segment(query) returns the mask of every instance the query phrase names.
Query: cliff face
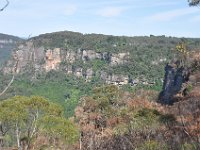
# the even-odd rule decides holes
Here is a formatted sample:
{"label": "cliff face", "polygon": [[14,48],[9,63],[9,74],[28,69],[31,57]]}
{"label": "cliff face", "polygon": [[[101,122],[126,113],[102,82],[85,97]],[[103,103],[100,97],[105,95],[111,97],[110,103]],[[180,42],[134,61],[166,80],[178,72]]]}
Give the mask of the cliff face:
{"label": "cliff face", "polygon": [[92,67],[84,68],[78,66],[73,64],[77,62],[81,62],[84,64],[92,63],[92,61],[104,61],[109,67],[126,64],[129,60],[129,53],[116,53],[112,54],[108,52],[95,52],[95,50],[86,49],[82,50],[83,49],[78,49],[77,51],[73,51],[68,49],[57,48],[51,49],[46,49],[42,46],[37,48],[32,41],[30,41],[25,43],[18,46],[15,51],[13,51],[11,60],[9,60],[5,68],[3,69],[4,73],[12,73],[15,62],[18,62],[16,70],[17,73],[21,73],[26,72],[27,68],[31,69],[36,72],[48,72],[52,70],[64,70],[66,74],[70,74],[78,77],[82,77],[86,79],[86,81],[90,81],[93,77],[99,74],[100,78],[108,83],[115,84],[128,84],[128,76],[126,75],[109,74],[105,71],[97,70],[95,71]]}
{"label": "cliff face", "polygon": [[[104,79],[107,83],[116,84],[127,84],[127,82],[133,85],[136,84],[143,84],[148,85],[156,83],[159,85],[163,77],[165,63],[174,57],[170,49],[174,48],[176,44],[180,42],[180,38],[164,37],[135,37],[115,36],[95,34],[84,34],[66,31],[61,32],[51,33],[32,38],[19,45],[13,52],[11,58],[3,69],[4,73],[12,73],[14,65],[18,62],[16,69],[18,74],[29,72],[29,75],[34,75],[35,78],[37,74],[33,72],[48,72],[52,70],[60,71],[79,77],[83,77],[87,81],[99,79]],[[192,47],[197,47],[200,40],[198,39],[187,39]]]}
{"label": "cliff face", "polygon": [[191,64],[187,67],[183,67],[178,60],[176,63],[167,64],[165,68],[165,74],[163,88],[162,92],[160,94],[160,102],[164,104],[168,104],[170,105],[177,101],[177,97],[181,96],[182,97],[187,96],[187,95],[190,90],[190,95],[191,93],[190,89],[191,90],[194,91],[197,93],[199,92],[195,91],[195,89],[199,89],[200,71],[200,53],[198,52],[191,52],[190,56],[185,61]]}
{"label": "cliff face", "polygon": [[57,48],[53,50],[48,49],[47,51],[46,49],[45,58],[46,56],[44,67],[46,71],[55,70],[59,69],[59,64],[60,64],[62,60],[61,59],[61,50],[58,48]]}
{"label": "cliff face", "polygon": [[31,70],[32,69],[34,69],[36,71],[41,71],[45,68],[43,67],[45,66],[41,65],[42,62],[45,58],[45,54],[44,49],[43,47],[37,48],[34,47],[32,42],[27,42],[24,44],[20,44],[12,53],[12,58],[8,61],[7,65],[3,68],[3,72],[6,73],[12,73],[14,64],[17,62],[16,71],[16,73],[19,73],[25,71],[26,68],[32,66]]}
{"label": "cliff face", "polygon": [[184,68],[183,67],[179,67],[167,64],[165,68],[165,75],[163,87],[163,91],[161,93],[160,97],[161,103],[166,104],[173,104],[174,102],[174,96],[181,90],[182,86],[183,83],[187,81],[186,80],[185,76],[186,76],[184,72]]}

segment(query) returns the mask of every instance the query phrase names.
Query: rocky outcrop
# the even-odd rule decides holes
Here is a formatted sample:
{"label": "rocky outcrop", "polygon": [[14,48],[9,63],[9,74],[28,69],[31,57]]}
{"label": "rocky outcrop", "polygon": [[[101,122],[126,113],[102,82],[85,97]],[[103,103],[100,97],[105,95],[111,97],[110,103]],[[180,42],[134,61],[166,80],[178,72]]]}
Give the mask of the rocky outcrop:
{"label": "rocky outcrop", "polygon": [[51,70],[55,70],[59,69],[59,66],[62,61],[61,58],[61,52],[59,51],[62,51],[58,48],[53,49],[55,50],[50,50],[50,49],[46,51],[45,56],[46,54],[45,65],[44,63],[45,69],[47,72]]}
{"label": "rocky outcrop", "polygon": [[170,105],[174,103],[175,101],[175,95],[182,90],[183,84],[187,82],[189,77],[189,75],[188,71],[184,67],[179,65],[179,62],[175,62],[177,63],[168,64],[166,65],[165,70],[165,74],[163,88],[162,92],[160,94],[160,98],[159,98],[161,103],[164,104],[168,104]]}
{"label": "rocky outcrop", "polygon": [[11,71],[15,63],[18,62],[16,68],[16,73],[24,72],[28,65],[30,67],[31,65],[31,69],[40,70],[42,71],[44,67],[42,65],[43,61],[45,57],[44,47],[36,48],[35,48],[32,42],[27,42],[26,44],[22,44],[18,46],[16,50],[12,52],[12,59],[8,61],[7,65],[4,68],[4,73],[12,73]]}
{"label": "rocky outcrop", "polygon": [[84,62],[89,61],[96,59],[103,59],[102,56],[102,54],[101,53],[97,53],[93,50],[83,50],[82,53],[82,59]]}
{"label": "rocky outcrop", "polygon": [[87,80],[85,81],[90,81],[94,75],[94,73],[92,69],[93,68],[90,68],[86,70],[85,74],[83,74],[83,77]]}
{"label": "rocky outcrop", "polygon": [[107,81],[105,82],[109,84],[120,85],[124,85],[130,83],[129,81],[131,80],[129,79],[128,75],[123,75],[109,74],[105,72],[102,71],[100,74],[101,79],[105,81]]}
{"label": "rocky outcrop", "polygon": [[90,81],[96,74],[99,74],[101,79],[105,81],[110,84],[117,84],[119,85],[128,84],[129,79],[127,75],[119,75],[115,74],[109,75],[105,72],[99,70],[95,73],[92,67],[88,68],[83,68],[78,65],[76,65],[76,61],[80,61],[84,64],[85,63],[91,63],[95,60],[99,60],[103,61],[109,65],[110,67],[119,65],[123,65],[129,61],[129,53],[114,53],[112,54],[108,52],[96,52],[95,50],[87,49],[80,49],[76,50],[57,48],[50,49],[46,49],[42,46],[37,48],[32,40],[27,42],[18,46],[12,54],[12,60],[8,61],[7,65],[4,68],[4,73],[13,73],[13,66],[17,61],[16,73],[23,73],[27,68],[35,72],[39,72],[43,71],[48,72],[52,70],[65,70],[66,74],[70,74],[80,78],[80,77],[85,78],[86,81]]}
{"label": "rocky outcrop", "polygon": [[177,101],[179,101],[185,99],[189,99],[187,98],[191,96],[193,97],[197,96],[200,92],[199,93],[200,85],[200,52],[198,51],[191,51],[185,58],[185,59],[180,60],[172,61],[172,63],[166,65],[165,70],[165,76],[164,80],[163,89],[161,93],[160,94],[160,102],[163,104],[172,104]]}
{"label": "rocky outcrop", "polygon": [[80,49],[76,51],[69,50],[65,50],[60,48],[48,49],[43,48],[45,47],[38,47],[40,48],[34,47],[33,41],[32,43],[31,41],[19,46],[13,53],[13,60],[19,59],[18,72],[23,71],[23,69],[27,64],[31,64],[38,65],[38,64],[47,72],[53,69],[54,70],[58,70],[61,62],[65,62],[67,64],[73,64],[74,62],[82,60],[83,62],[84,63],[97,59],[106,61],[108,63],[112,66],[124,64],[128,62],[128,59],[129,53],[125,53],[111,54],[107,52],[98,53],[93,50],[80,50]]}
{"label": "rocky outcrop", "polygon": [[113,66],[120,65],[128,63],[129,57],[129,53],[119,53],[117,54],[112,54],[111,59],[110,65]]}

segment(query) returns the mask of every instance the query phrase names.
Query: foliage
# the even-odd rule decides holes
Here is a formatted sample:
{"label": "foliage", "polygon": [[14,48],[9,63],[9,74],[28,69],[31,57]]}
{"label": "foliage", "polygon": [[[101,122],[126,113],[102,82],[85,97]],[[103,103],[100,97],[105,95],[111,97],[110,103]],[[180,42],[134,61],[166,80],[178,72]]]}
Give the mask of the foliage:
{"label": "foliage", "polygon": [[198,6],[200,4],[200,0],[188,0],[190,6]]}
{"label": "foliage", "polygon": [[[164,149],[198,149],[199,147],[198,140],[199,142],[199,130],[198,132],[199,125],[198,121],[199,117],[199,100],[195,99],[189,101],[187,100],[169,107],[158,104],[154,101],[150,101],[152,93],[148,91],[143,90],[127,92],[124,92],[120,89],[114,86],[104,86],[94,88],[92,95],[82,98],[80,103],[75,112],[75,119],[80,127],[82,146],[84,150],[90,148],[96,150],[100,150],[106,148],[111,150],[122,149],[156,150]],[[197,97],[196,93],[194,97]]]}
{"label": "foliage", "polygon": [[73,32],[65,31],[63,32],[59,32],[48,34],[41,35],[37,37],[31,39],[36,47],[44,46],[44,47],[52,49],[55,48],[60,48],[67,51],[80,52],[84,50],[91,50],[100,54],[108,53],[110,58],[113,54],[124,53],[129,53],[129,58],[127,58],[128,62],[124,64],[120,64],[116,66],[110,66],[108,60],[102,60],[98,59],[90,60],[83,62],[82,60],[78,60],[70,64],[64,64],[67,65],[72,65],[74,68],[79,67],[83,68],[85,70],[88,68],[92,68],[95,73],[97,74],[102,71],[104,71],[110,74],[116,74],[129,75],[130,78],[133,79],[141,78],[141,75],[143,75],[142,80],[152,82],[162,79],[164,75],[164,67],[167,61],[175,57],[174,54],[175,52],[173,51],[177,44],[181,43],[182,41],[186,42],[189,49],[196,49],[199,45],[199,39],[194,39],[188,38],[183,39],[172,37],[159,36],[141,37],[112,36],[108,35],[94,34],[84,34]]}
{"label": "foliage", "polygon": [[[42,96],[48,99],[52,102],[60,104],[63,108],[64,110],[64,114],[66,117],[70,117],[74,114],[74,110],[77,105],[79,100],[81,96],[85,95],[89,95],[92,90],[92,86],[93,87],[99,84],[97,80],[96,81],[92,80],[91,82],[85,82],[85,80],[73,77],[74,76],[66,76],[64,73],[60,72],[52,71],[46,74],[38,74],[38,76],[36,80],[30,80],[26,75],[24,76],[16,76],[16,79],[6,94],[1,97],[0,99],[5,99],[11,97],[15,95],[23,95],[28,96],[35,95]],[[0,74],[0,82],[4,85],[8,82],[10,78],[10,76],[4,76]],[[2,89],[5,87],[3,86],[2,85]],[[1,85],[0,88],[1,90]]]}
{"label": "foliage", "polygon": [[[77,140],[78,136],[78,131],[74,125],[74,124],[67,120],[63,116],[63,112],[62,107],[58,105],[50,102],[42,97],[36,96],[28,97],[20,96],[16,96],[9,99],[5,100],[0,103],[0,119],[1,127],[6,129],[6,132],[4,134],[5,137],[11,137],[16,140],[17,145],[20,150],[23,148],[21,142],[22,140],[25,141],[28,148],[36,141],[39,134],[48,134],[52,138],[57,138],[61,140],[63,139],[69,143],[69,144],[73,143]],[[4,140],[9,140],[9,138],[5,138]],[[5,142],[7,141],[2,141]]]}
{"label": "foliage", "polygon": [[65,118],[46,115],[40,121],[42,133],[46,135],[50,138],[58,138],[63,140],[65,144],[72,144],[77,141],[78,137],[79,134],[77,129],[75,128],[74,124],[67,120]]}

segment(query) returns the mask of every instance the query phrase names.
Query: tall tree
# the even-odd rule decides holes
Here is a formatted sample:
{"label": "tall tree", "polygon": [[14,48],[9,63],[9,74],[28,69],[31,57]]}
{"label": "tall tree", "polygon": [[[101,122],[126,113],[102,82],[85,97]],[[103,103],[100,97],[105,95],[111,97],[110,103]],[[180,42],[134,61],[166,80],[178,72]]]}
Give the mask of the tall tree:
{"label": "tall tree", "polygon": [[[0,131],[1,135],[9,134],[12,139],[16,139],[16,143],[18,147],[18,150],[27,149],[25,150],[30,150],[30,147],[34,140],[36,140],[39,134],[44,134],[52,137],[50,139],[57,139],[60,141],[66,140],[71,142],[67,143],[73,143],[78,137],[78,132],[74,124],[69,121],[63,116],[63,112],[62,107],[58,105],[50,102],[44,98],[38,96],[26,97],[21,96],[17,96],[6,100],[0,103]],[[26,147],[21,147],[23,143]],[[50,125],[54,123],[54,126]]]}

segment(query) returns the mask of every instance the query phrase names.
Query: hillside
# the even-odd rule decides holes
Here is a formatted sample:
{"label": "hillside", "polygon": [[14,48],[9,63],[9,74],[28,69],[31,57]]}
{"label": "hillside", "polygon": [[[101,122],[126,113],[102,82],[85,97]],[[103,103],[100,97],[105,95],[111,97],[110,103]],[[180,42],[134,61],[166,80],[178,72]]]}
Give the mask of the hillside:
{"label": "hillside", "polygon": [[189,49],[195,49],[199,47],[200,43],[200,39],[182,39],[171,37],[159,36],[157,37],[152,35],[149,37],[122,37],[103,35],[92,34],[84,35],[79,33],[64,31],[66,32],[60,32],[41,35],[33,38],[18,46],[15,51],[12,62],[10,62],[4,70],[4,72],[10,72],[10,68],[17,59],[19,60],[18,68],[17,72],[20,73],[26,72],[27,69],[33,72],[48,72],[52,70],[61,71],[65,72],[67,74],[72,74],[75,76],[85,78],[86,80],[90,80],[97,78],[104,80],[108,83],[119,84],[125,84],[129,83],[136,84],[140,83],[149,84],[159,82],[163,77],[164,73],[163,69],[166,63],[174,57],[176,53],[175,48],[178,43],[182,42],[186,43]]}
{"label": "hillside", "polygon": [[[199,110],[200,54],[199,49],[200,43],[200,39],[182,39],[162,36],[156,37],[151,35],[150,37],[119,37],[93,34],[89,35],[84,35],[80,33],[68,32],[60,32],[37,36],[26,41],[20,41],[12,53],[12,57],[7,62],[1,71],[0,76],[0,88],[1,92],[14,78],[14,81],[0,98],[2,101],[0,104],[1,135],[2,143],[0,147],[15,147],[18,142],[18,150],[21,147],[29,147],[29,149],[46,149],[50,148],[76,150],[74,149],[91,150],[130,150],[134,149],[145,150],[151,149],[154,150],[166,149],[174,150],[191,149],[198,150],[200,146],[199,143],[200,136],[199,129]],[[19,143],[20,136],[23,143]],[[8,123],[11,128],[8,128]],[[160,93],[160,99],[158,99]]]}
{"label": "hillside", "polygon": [[[200,150],[200,80],[200,53],[189,54],[186,60],[187,67],[183,68],[190,72],[188,80],[180,88],[188,92],[183,92],[183,90],[179,90],[173,97],[174,101],[173,105],[162,105],[151,100],[156,100],[155,93],[152,91],[142,90],[132,93],[124,92],[120,89],[114,86],[104,86],[93,89],[93,95],[82,98],[80,103],[75,112],[75,120],[78,120],[78,124],[82,134],[82,146],[84,150],[88,150],[89,148],[97,150],[103,150],[107,149],[112,150],[130,150],[134,149],[145,150],[158,150],[162,149],[171,150]],[[171,79],[166,76],[167,83],[169,83],[178,79],[174,75],[174,79]],[[174,94],[173,90],[177,90],[177,86],[173,86],[171,91],[165,90]],[[187,64],[191,61],[191,65]]]}
{"label": "hillside", "polygon": [[2,66],[2,65],[10,56],[11,52],[15,47],[17,43],[18,42],[22,40],[22,39],[19,38],[15,36],[3,34],[0,33],[0,66]]}
{"label": "hillside", "polygon": [[160,36],[140,37],[131,37],[94,34],[83,34],[74,32],[64,31],[62,32],[50,33],[34,37],[26,41],[21,41],[12,54],[12,58],[6,64],[2,71],[1,78],[0,90],[2,91],[12,78],[13,69],[16,71],[15,80],[8,90],[0,99],[4,99],[16,95],[24,95],[28,96],[33,95],[38,95],[43,96],[52,101],[62,104],[65,109],[65,113],[67,116],[71,116],[81,96],[90,94],[94,87],[104,84],[112,84],[122,86],[122,88],[129,91],[133,91],[141,88],[161,91],[165,71],[164,70],[165,64],[175,58],[179,56],[175,49],[177,44],[181,42],[187,43],[188,49],[197,49],[200,45],[200,39],[191,39]]}

